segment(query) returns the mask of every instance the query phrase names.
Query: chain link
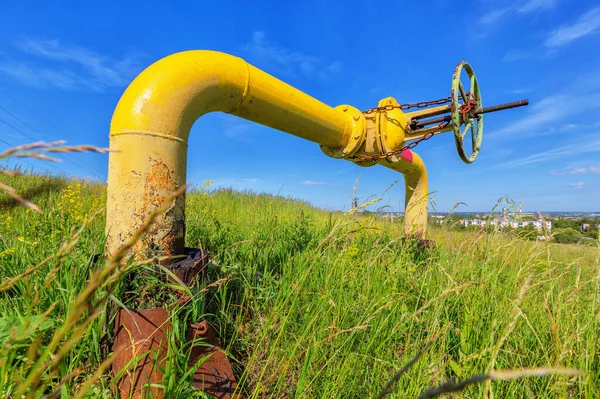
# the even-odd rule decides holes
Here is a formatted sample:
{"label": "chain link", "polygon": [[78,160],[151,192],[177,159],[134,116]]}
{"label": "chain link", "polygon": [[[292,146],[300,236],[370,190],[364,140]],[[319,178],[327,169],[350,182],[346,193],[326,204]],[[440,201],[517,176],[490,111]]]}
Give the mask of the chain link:
{"label": "chain link", "polygon": [[[350,158],[351,159],[357,159],[362,161],[366,161],[379,159],[400,154],[405,151],[413,149],[422,142],[430,139],[438,132],[449,125],[451,122],[442,122],[432,130],[420,138],[401,148],[385,153],[380,154],[359,156]],[[410,104],[388,105],[372,108],[362,112],[367,115],[376,112],[383,112],[390,111],[394,109],[407,110],[413,108],[425,108],[434,105],[444,105],[452,102],[452,96],[431,101],[424,101]],[[468,113],[477,108],[477,102],[474,96],[470,92],[466,94],[468,100],[463,104],[460,105],[459,109],[463,121],[465,121]]]}
{"label": "chain link", "polygon": [[370,109],[363,112],[365,114],[369,114],[380,111],[390,111],[394,109],[407,110],[413,108],[425,108],[434,105],[443,105],[451,102],[453,97],[447,97],[436,100],[419,102],[411,104],[388,105],[377,107]]}
{"label": "chain link", "polygon": [[466,124],[467,118],[468,120],[467,115],[471,112],[477,109],[478,105],[477,101],[475,97],[472,93],[468,92],[470,93],[466,93],[466,101],[459,107],[459,111],[461,115],[461,122]]}

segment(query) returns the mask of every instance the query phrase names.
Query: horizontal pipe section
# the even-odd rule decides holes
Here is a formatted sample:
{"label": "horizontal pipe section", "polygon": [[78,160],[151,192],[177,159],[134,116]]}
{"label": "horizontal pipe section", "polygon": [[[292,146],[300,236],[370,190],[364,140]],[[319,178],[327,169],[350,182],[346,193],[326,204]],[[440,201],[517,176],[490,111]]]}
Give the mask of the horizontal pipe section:
{"label": "horizontal pipe section", "polygon": [[154,132],[186,141],[193,123],[204,114],[215,111],[226,112],[297,136],[318,143],[334,147],[343,146],[347,140],[346,136],[352,127],[351,119],[343,113],[321,102],[293,87],[250,65],[240,58],[214,51],[198,50],[173,54],[156,62],[141,73],[125,91],[115,111],[111,124],[111,136],[135,132]]}

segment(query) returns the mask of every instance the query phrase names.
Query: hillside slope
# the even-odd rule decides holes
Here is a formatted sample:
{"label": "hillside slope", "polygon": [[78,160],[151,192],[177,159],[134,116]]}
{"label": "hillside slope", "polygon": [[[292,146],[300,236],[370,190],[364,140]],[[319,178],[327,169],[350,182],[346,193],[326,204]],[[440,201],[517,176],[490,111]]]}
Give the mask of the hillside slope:
{"label": "hillside slope", "polygon": [[[394,395],[410,398],[449,379],[462,379],[492,370],[549,367],[567,367],[581,370],[584,374],[576,377],[556,375],[470,385],[455,397],[480,397],[491,388],[497,397],[596,397],[600,395],[599,322],[599,248],[571,247],[521,241],[501,235],[431,229],[430,236],[438,246],[427,252],[417,252],[415,243],[401,239],[402,225],[375,217],[324,212],[300,201],[248,192],[198,190],[187,195],[187,245],[206,248],[214,261],[208,272],[208,283],[225,279],[210,289],[194,288],[189,306],[173,317],[210,320],[230,354],[247,397],[374,397],[398,370],[419,353],[425,351],[393,388]],[[41,216],[0,194],[0,346],[0,393],[9,398],[23,381],[39,381],[38,397],[57,388],[61,397],[70,397],[86,388],[85,380],[94,379],[86,394],[92,397],[110,397],[110,377],[101,364],[110,343],[110,314],[124,293],[123,276],[107,277],[112,283],[94,292],[78,320],[70,325],[73,305],[98,267],[90,259],[104,250],[104,212],[78,232],[84,220],[105,205],[105,187],[45,176],[0,177],[0,181],[11,184],[45,211]],[[189,381],[179,379],[165,383],[171,397],[189,397]],[[139,283],[150,289],[161,289],[160,282],[149,277]],[[103,290],[114,289],[114,297],[106,304],[100,301]],[[99,317],[86,322],[85,316],[99,307]],[[73,247],[60,251],[63,242],[71,240]],[[173,368],[182,367],[174,357]]]}

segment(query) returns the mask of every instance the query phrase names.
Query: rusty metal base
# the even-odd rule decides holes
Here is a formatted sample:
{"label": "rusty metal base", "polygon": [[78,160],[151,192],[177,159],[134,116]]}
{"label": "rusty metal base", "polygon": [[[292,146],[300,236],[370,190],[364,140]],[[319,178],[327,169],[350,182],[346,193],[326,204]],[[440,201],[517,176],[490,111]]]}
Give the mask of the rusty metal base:
{"label": "rusty metal base", "polygon": [[115,325],[115,338],[112,351],[118,355],[112,365],[113,376],[118,378],[117,389],[121,398],[131,398],[135,399],[149,397],[160,399],[164,397],[162,390],[157,387],[149,387],[149,384],[160,384],[163,376],[160,370],[164,368],[168,344],[168,334],[171,330],[167,309],[158,308],[145,310],[120,310],[117,314]]}
{"label": "rusty metal base", "polygon": [[201,249],[189,248],[185,248],[187,257],[181,260],[175,262],[170,265],[166,266],[166,268],[173,272],[183,283],[189,286],[197,279],[204,280],[206,279],[206,269],[209,262],[209,258],[207,253]]}
{"label": "rusty metal base", "polygon": [[[112,366],[113,376],[117,378],[116,389],[122,398],[130,398],[139,399],[149,397],[160,399],[164,398],[164,392],[159,386],[162,381],[168,347],[168,340],[172,327],[168,312],[164,307],[144,310],[122,309],[117,314],[115,322],[113,351],[117,356]],[[241,398],[239,394],[233,395],[237,387],[237,382],[230,364],[224,351],[219,345],[215,332],[206,321],[202,321],[188,325],[186,337],[190,349],[188,365],[196,368],[192,382],[193,386],[219,399]],[[205,278],[208,255],[200,250],[187,249],[187,257],[166,267],[188,286],[199,278]]]}
{"label": "rusty metal base", "polygon": [[212,328],[205,320],[200,322],[190,325],[187,335],[188,342],[193,342],[189,359],[189,367],[196,367],[197,363],[207,356],[210,355],[207,359],[200,364],[193,376],[193,385],[197,388],[206,392],[219,399],[242,398],[239,394],[233,394],[237,387],[237,382],[230,364],[225,353],[219,345],[218,341]]}
{"label": "rusty metal base", "polygon": [[431,240],[422,239],[417,242],[417,249],[420,250],[436,249],[436,246],[435,241]]}

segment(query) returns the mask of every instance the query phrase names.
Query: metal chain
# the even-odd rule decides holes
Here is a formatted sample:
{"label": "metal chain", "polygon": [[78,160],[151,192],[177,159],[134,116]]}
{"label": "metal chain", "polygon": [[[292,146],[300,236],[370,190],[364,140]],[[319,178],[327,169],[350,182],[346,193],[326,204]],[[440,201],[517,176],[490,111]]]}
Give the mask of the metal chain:
{"label": "metal chain", "polygon": [[472,93],[468,92],[466,95],[467,100],[459,107],[459,111],[461,115],[461,119],[462,123],[466,123],[467,119],[467,114],[477,109],[478,105],[477,101],[475,97]]}
{"label": "metal chain", "polygon": [[405,151],[412,149],[422,142],[428,140],[435,135],[435,133],[449,125],[449,122],[441,122],[435,129],[429,132],[423,136],[407,145],[395,150],[384,153],[372,155],[366,155],[354,157],[353,158],[358,160],[365,161],[380,159],[386,157],[395,155],[400,154]]}
{"label": "metal chain", "polygon": [[419,102],[411,104],[387,105],[373,108],[367,110],[362,113],[367,114],[373,113],[379,111],[389,111],[394,109],[407,110],[413,108],[425,108],[434,105],[441,105],[449,103],[452,101],[452,97],[443,98],[436,100]]}

